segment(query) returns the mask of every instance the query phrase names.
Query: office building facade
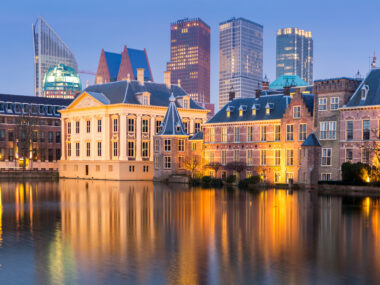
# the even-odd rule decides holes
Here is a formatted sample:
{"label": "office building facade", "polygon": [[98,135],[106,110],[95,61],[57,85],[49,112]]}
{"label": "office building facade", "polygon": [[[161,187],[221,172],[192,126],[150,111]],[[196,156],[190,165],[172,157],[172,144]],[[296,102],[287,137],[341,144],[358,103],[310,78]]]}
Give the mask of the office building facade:
{"label": "office building facade", "polygon": [[309,84],[313,84],[313,41],[311,32],[296,28],[285,28],[283,29],[279,29],[277,33],[276,44],[276,76],[277,78],[283,75],[297,75]]}
{"label": "office building facade", "polygon": [[229,93],[232,88],[237,98],[255,97],[255,91],[261,88],[263,77],[263,26],[248,20],[241,18],[233,18],[219,24],[220,39],[219,56],[219,108],[222,108],[229,100]]}
{"label": "office building facade", "polygon": [[36,96],[44,96],[43,87],[43,80],[50,67],[60,64],[64,64],[72,68],[77,72],[78,70],[78,66],[76,60],[72,51],[66,44],[41,16],[39,16],[36,22],[33,26],[34,52],[34,71],[35,93]]}
{"label": "office building facade", "polygon": [[175,22],[171,24],[171,39],[170,62],[167,63],[167,70],[171,72],[171,80],[172,84],[178,84],[179,80],[181,86],[193,100],[199,103],[210,103],[210,28],[205,22],[198,18],[190,19],[186,18]]}

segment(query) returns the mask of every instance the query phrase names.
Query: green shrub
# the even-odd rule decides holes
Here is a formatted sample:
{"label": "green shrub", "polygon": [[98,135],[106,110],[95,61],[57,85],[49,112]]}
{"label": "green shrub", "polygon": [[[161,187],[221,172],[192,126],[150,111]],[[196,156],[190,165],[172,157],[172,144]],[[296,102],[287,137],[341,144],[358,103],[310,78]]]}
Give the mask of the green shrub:
{"label": "green shrub", "polygon": [[236,180],[236,176],[234,175],[229,175],[226,180],[227,183],[234,183]]}
{"label": "green shrub", "polygon": [[256,184],[260,182],[261,182],[261,177],[258,175],[254,176],[251,176],[251,177],[247,179],[248,184]]}
{"label": "green shrub", "polygon": [[368,165],[360,162],[356,163],[353,164],[349,162],[344,162],[341,167],[342,173],[342,181],[347,182],[354,183],[367,182],[366,180],[369,175],[371,171],[371,167]]}
{"label": "green shrub", "polygon": [[203,176],[202,179],[202,185],[205,186],[210,186],[212,180],[211,176]]}
{"label": "green shrub", "polygon": [[240,180],[238,184],[238,187],[241,189],[246,189],[248,186],[248,179],[242,179],[244,180]]}
{"label": "green shrub", "polygon": [[194,179],[190,179],[190,185],[193,186],[200,186],[201,184],[201,180],[198,178],[192,178]]}
{"label": "green shrub", "polygon": [[223,182],[222,179],[214,178],[212,178],[211,182],[211,186],[217,188],[219,188],[223,186]]}

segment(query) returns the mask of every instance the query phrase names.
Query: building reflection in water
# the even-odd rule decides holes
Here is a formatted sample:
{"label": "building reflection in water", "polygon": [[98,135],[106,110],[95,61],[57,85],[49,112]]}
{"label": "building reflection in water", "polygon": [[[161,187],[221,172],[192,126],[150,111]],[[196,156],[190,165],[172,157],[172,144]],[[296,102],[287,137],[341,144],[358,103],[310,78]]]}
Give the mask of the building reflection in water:
{"label": "building reflection in water", "polygon": [[29,267],[35,284],[56,284],[79,283],[95,284],[108,283],[160,283],[179,284],[218,283],[233,284],[250,283],[283,284],[332,283],[339,281],[346,283],[380,283],[380,223],[380,200],[368,198],[319,197],[315,192],[289,192],[285,190],[254,192],[201,189],[192,190],[180,185],[169,186],[147,182],[128,182],[69,180],[62,180],[58,183],[0,183],[0,264],[4,267],[11,267],[7,250],[11,248],[23,253],[25,269]]}

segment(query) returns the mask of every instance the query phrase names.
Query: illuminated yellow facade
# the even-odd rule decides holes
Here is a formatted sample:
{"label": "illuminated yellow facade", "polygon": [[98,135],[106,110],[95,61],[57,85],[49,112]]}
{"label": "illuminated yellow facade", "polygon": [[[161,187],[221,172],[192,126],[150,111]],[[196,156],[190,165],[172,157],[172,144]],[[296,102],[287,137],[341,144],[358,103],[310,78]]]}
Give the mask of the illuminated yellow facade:
{"label": "illuminated yellow facade", "polygon": [[[62,111],[62,157],[59,163],[60,176],[71,178],[126,180],[153,180],[153,137],[159,130],[167,109],[170,91],[174,94],[179,113],[186,123],[186,131],[190,134],[198,132],[207,116],[207,110],[200,107],[194,102],[189,97],[180,87],[149,82],[137,81],[122,81],[101,85],[94,85],[94,89],[88,88],[74,100],[72,104]],[[121,102],[115,102],[115,97],[119,95]],[[122,94],[114,93],[122,90]]]}

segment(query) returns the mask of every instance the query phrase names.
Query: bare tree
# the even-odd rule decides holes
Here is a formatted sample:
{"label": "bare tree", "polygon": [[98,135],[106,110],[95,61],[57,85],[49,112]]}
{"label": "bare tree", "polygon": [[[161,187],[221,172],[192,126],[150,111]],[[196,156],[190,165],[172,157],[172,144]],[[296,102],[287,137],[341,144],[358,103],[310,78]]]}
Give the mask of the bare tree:
{"label": "bare tree", "polygon": [[211,162],[204,167],[212,169],[215,171],[215,176],[216,178],[219,170],[222,166],[219,162],[218,162]]}
{"label": "bare tree", "polygon": [[21,116],[17,116],[15,121],[16,125],[15,136],[19,157],[23,159],[22,167],[24,171],[26,167],[26,159],[30,157],[32,144],[33,140],[33,134],[37,129],[37,118],[32,116],[27,112],[22,112]]}
{"label": "bare tree", "polygon": [[185,169],[191,172],[191,178],[194,178],[194,172],[199,168],[201,164],[201,160],[199,156],[197,155],[189,155],[185,157],[183,166],[184,166]]}
{"label": "bare tree", "polygon": [[229,162],[226,166],[226,168],[230,170],[235,171],[239,174],[239,178],[242,171],[243,172],[247,167],[246,163],[242,161],[232,161],[234,162]]}

